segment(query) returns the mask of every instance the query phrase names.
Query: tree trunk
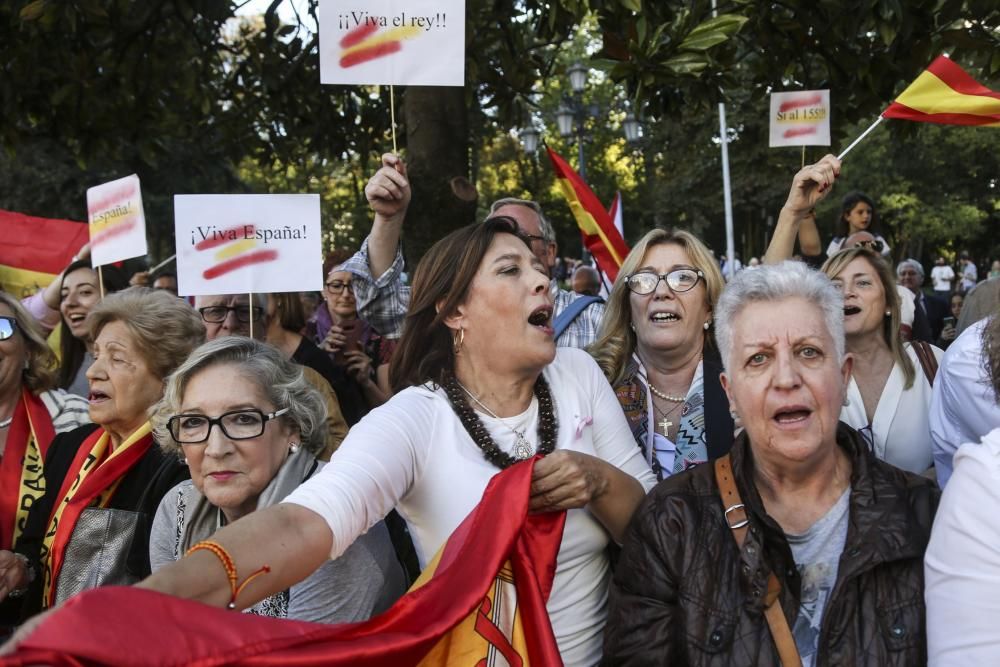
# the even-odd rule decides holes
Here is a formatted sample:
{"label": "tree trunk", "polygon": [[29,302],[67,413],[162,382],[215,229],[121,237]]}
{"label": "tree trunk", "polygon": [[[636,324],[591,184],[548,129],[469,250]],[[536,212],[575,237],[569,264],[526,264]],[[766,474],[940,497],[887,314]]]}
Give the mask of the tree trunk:
{"label": "tree trunk", "polygon": [[477,193],[469,181],[469,131],[464,89],[456,87],[409,87],[405,93],[404,106],[407,148],[408,170],[413,196],[404,227],[405,249],[410,271],[414,269],[417,262],[431,245],[451,231],[474,221]]}

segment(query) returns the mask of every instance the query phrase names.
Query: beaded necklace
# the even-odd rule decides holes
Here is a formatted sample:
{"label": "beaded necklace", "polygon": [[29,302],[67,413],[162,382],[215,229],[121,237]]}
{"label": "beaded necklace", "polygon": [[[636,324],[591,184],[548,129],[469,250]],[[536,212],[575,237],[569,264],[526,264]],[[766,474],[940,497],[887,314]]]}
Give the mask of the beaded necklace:
{"label": "beaded necklace", "polygon": [[[465,392],[454,374],[449,373],[442,386],[455,412],[469,435],[483,453],[485,459],[500,469],[505,469],[531,456],[520,458],[506,453],[493,440],[482,421],[466,399]],[[557,437],[558,427],[548,383],[540,374],[534,385],[534,394],[538,400],[539,411],[537,432],[539,443],[535,453],[545,455],[554,451]]]}

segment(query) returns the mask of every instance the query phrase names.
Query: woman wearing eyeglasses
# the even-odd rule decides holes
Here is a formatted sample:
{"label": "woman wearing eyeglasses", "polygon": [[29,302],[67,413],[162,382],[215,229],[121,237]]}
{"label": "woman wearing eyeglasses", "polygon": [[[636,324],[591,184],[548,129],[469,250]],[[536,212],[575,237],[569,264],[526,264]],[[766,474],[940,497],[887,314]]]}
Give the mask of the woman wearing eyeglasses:
{"label": "woman wearing eyeglasses", "polygon": [[[323,467],[315,456],[326,446],[325,407],[318,393],[306,382],[297,366],[288,361],[273,347],[245,337],[224,337],[202,345],[172,374],[152,420],[158,441],[165,452],[184,459],[192,478],[170,490],[159,505],[150,537],[150,563],[153,571],[182,557],[194,545],[210,537],[219,528],[257,510],[276,504]],[[404,576],[383,523],[379,522],[335,560],[328,560],[306,579],[257,603],[248,611],[259,615],[325,623],[361,621],[388,608],[405,590]]]}
{"label": "woman wearing eyeglasses", "polygon": [[734,423],[719,377],[722,368],[711,330],[713,309],[725,282],[709,250],[689,232],[655,229],[644,236],[627,256],[611,292],[599,337],[590,349],[615,390],[638,446],[659,480],[728,452],[733,440]]}
{"label": "woman wearing eyeglasses", "polygon": [[148,541],[150,521],[163,494],[187,476],[187,471],[155,446],[147,413],[162,395],[164,380],[204,338],[204,328],[197,314],[185,303],[166,292],[136,287],[105,297],[88,315],[94,360],[87,372],[90,387],[89,414],[94,423],[55,436],[44,460],[44,493],[33,501],[13,550],[21,555],[12,558],[10,551],[0,552],[0,563],[6,563],[0,587],[0,597],[23,595],[18,615],[22,620],[81,591],[98,586],[133,583],[149,573]]}
{"label": "woman wearing eyeglasses", "polygon": [[328,263],[333,267],[327,274],[323,292],[323,302],[319,305],[307,324],[307,336],[329,355],[334,364],[343,369],[357,388],[355,393],[362,404],[356,412],[360,413],[354,423],[370,410],[386,402],[391,394],[388,378],[388,368],[393,346],[391,342],[379,336],[368,323],[358,317],[356,298],[351,287],[353,276],[349,271],[338,270],[339,260],[351,257],[348,253],[335,253]]}
{"label": "woman wearing eyeglasses", "polygon": [[[38,482],[43,479],[43,461],[56,434],[72,430],[89,422],[87,400],[55,388],[57,361],[36,321],[13,296],[0,291],[0,551],[0,610],[7,586],[5,574],[11,570],[15,556],[10,550],[21,534],[28,507],[45,492]],[[6,634],[4,621],[0,621],[0,638]],[[0,611],[0,618],[7,615]]]}

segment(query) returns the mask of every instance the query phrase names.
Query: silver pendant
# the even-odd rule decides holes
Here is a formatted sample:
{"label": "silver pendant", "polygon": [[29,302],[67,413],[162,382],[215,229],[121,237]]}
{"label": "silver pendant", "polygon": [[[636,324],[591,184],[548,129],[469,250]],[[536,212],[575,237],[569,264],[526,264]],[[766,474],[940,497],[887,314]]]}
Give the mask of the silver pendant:
{"label": "silver pendant", "polygon": [[515,431],[517,438],[513,450],[513,457],[518,460],[526,460],[530,458],[535,454],[534,450],[521,432]]}

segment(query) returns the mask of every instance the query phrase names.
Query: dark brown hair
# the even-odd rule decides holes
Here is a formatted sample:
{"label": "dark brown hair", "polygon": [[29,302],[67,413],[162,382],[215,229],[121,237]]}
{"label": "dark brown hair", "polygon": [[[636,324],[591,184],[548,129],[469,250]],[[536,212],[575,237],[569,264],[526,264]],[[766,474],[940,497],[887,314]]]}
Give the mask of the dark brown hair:
{"label": "dark brown hair", "polygon": [[301,331],[305,326],[306,322],[305,313],[298,292],[289,292],[285,293],[273,293],[268,296],[275,301],[276,314],[283,329],[297,333]]}
{"label": "dark brown hair", "polygon": [[441,384],[446,376],[454,371],[454,359],[452,331],[443,323],[465,301],[474,278],[495,236],[502,233],[515,235],[528,245],[512,218],[501,216],[458,229],[435,243],[419,262],[413,278],[412,295],[401,339],[393,355],[389,372],[390,383],[394,392],[429,382]]}
{"label": "dark brown hair", "polygon": [[[61,361],[58,378],[58,386],[65,389],[72,384],[83,362],[86,351],[86,341],[74,337],[64,318],[61,318],[59,343],[60,347],[59,357]],[[102,276],[98,281],[103,283],[105,295],[119,291],[127,287],[128,283],[121,271],[113,265],[107,265],[100,268]],[[62,301],[61,292],[67,276],[83,267],[92,271],[98,276],[98,270],[92,267],[89,259],[81,259],[70,264],[63,272],[60,284],[60,305]]]}

